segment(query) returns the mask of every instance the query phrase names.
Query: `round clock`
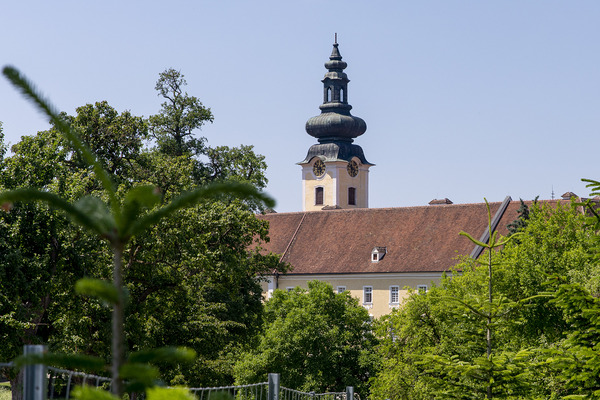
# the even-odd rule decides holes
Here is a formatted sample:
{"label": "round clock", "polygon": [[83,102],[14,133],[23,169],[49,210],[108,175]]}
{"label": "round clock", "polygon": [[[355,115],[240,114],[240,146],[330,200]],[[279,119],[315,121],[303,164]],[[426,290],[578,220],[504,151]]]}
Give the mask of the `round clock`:
{"label": "round clock", "polygon": [[350,161],[349,163],[348,161],[347,168],[348,174],[352,177],[353,177],[357,176],[359,171],[358,166],[358,164],[354,161]]}
{"label": "round clock", "polygon": [[313,173],[318,177],[324,175],[326,168],[326,167],[323,161],[319,159],[314,163],[313,168]]}

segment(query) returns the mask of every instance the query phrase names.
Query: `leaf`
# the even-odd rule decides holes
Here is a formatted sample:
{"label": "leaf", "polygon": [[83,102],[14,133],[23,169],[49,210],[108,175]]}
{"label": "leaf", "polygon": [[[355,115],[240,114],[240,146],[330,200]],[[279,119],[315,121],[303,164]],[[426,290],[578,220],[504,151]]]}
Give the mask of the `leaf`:
{"label": "leaf", "polygon": [[95,388],[87,386],[77,386],[72,393],[74,398],[80,400],[119,400],[119,398],[111,393],[105,390],[99,388]]}
{"label": "leaf", "polygon": [[62,210],[73,220],[83,226],[99,234],[104,234],[104,229],[97,223],[99,222],[83,210],[77,207],[55,194],[32,188],[23,188],[0,193],[0,204],[4,205],[19,201],[28,202],[42,201],[55,208]]}
{"label": "leaf", "polygon": [[60,115],[57,109],[46,99],[42,95],[38,93],[34,85],[30,82],[15,68],[11,66],[4,66],[3,72],[7,79],[39,108],[39,110],[48,116],[54,125],[64,136],[76,152],[80,154],[87,164],[92,167],[96,175],[109,195],[110,201],[113,206],[113,212],[118,213],[118,205],[114,185],[107,172],[89,149],[89,148],[82,143],[77,134],[73,131],[69,125]]}
{"label": "leaf", "polygon": [[80,199],[74,204],[75,208],[88,216],[96,225],[99,229],[101,235],[108,235],[116,230],[116,224],[113,217],[103,201],[95,196],[85,196]]}
{"label": "leaf", "polygon": [[127,386],[128,390],[137,392],[142,391],[149,387],[155,386],[156,383],[160,375],[158,370],[156,367],[140,363],[125,363],[120,367],[119,373],[121,378],[128,382]]}
{"label": "leaf", "polygon": [[194,360],[196,356],[196,351],[182,347],[165,347],[161,348],[141,351],[131,354],[129,361],[133,363],[142,363],[165,362],[190,362]]}
{"label": "leaf", "polygon": [[16,367],[20,368],[26,365],[33,365],[37,364],[48,365],[70,369],[76,369],[88,371],[100,371],[104,369],[105,365],[103,360],[97,357],[78,354],[50,353],[38,353],[34,354],[30,354],[17,357],[14,361]]}
{"label": "leaf", "polygon": [[125,197],[123,205],[123,211],[121,216],[120,227],[122,230],[134,221],[144,209],[150,209],[160,202],[161,196],[157,187],[152,185],[140,185],[142,186],[137,186],[128,191]]}
{"label": "leaf", "polygon": [[[196,400],[196,397],[185,388],[172,388],[154,387],[146,390],[147,400]],[[210,399],[215,400],[221,399],[222,397],[211,394]],[[233,399],[230,395],[226,399]]]}
{"label": "leaf", "polygon": [[86,278],[78,280],[75,286],[75,291],[79,294],[98,298],[109,304],[116,304],[119,300],[119,295],[118,290],[112,283],[98,279]]}
{"label": "leaf", "polygon": [[458,234],[467,237],[469,240],[478,245],[485,248],[485,247],[489,247],[488,246],[487,244],[475,239],[469,234],[463,231],[462,231]]}
{"label": "leaf", "polygon": [[262,202],[268,207],[272,207],[276,204],[273,199],[264,193],[260,192],[251,185],[231,182],[225,183],[217,183],[205,186],[182,194],[163,207],[155,211],[149,213],[137,219],[127,231],[123,233],[127,238],[138,234],[159,221],[163,218],[172,214],[177,210],[190,207],[196,204],[202,200],[214,199],[223,196],[235,196],[240,199],[252,199]]}

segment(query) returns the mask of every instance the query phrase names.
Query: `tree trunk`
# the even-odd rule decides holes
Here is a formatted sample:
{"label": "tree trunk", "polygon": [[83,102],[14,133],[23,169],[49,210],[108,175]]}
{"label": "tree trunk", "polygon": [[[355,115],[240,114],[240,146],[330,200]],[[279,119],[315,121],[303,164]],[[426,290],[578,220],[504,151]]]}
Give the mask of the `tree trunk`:
{"label": "tree trunk", "polygon": [[23,370],[20,370],[19,372],[14,378],[10,379],[10,382],[12,394],[12,400],[23,400]]}
{"label": "tree trunk", "polygon": [[119,243],[113,244],[114,260],[113,283],[118,291],[118,301],[113,307],[112,330],[112,391],[117,397],[122,398],[124,393],[124,386],[119,371],[124,361],[124,329],[123,325],[124,321],[124,296],[122,272],[122,263],[123,245]]}

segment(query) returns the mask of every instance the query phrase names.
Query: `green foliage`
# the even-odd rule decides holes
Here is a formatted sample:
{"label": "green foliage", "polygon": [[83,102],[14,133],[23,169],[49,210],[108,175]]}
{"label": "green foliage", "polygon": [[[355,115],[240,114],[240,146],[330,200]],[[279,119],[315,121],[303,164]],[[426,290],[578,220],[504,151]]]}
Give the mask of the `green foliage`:
{"label": "green foliage", "polygon": [[119,298],[119,289],[109,282],[97,279],[83,278],[76,283],[75,288],[76,293],[93,297],[103,300],[108,305],[112,305],[118,302]]}
{"label": "green foliage", "polygon": [[210,109],[203,106],[201,102],[194,96],[189,96],[183,89],[187,84],[182,73],[171,68],[161,72],[155,88],[165,100],[162,104],[162,108],[159,114],[150,117],[149,121],[152,133],[157,141],[161,152],[171,155],[180,156],[188,152],[194,155],[203,154],[205,138],[197,139],[192,136],[194,131],[199,128],[206,122],[213,122],[213,116]]}
{"label": "green foliage", "polygon": [[564,387],[564,399],[576,399],[580,398],[593,399],[600,399],[600,355],[598,351],[600,347],[600,299],[590,295],[589,291],[577,284],[562,283],[558,288],[552,301],[563,313],[565,319],[569,326],[569,330],[565,339],[556,348],[549,351],[550,357],[546,361],[558,376]]}
{"label": "green foliage", "polygon": [[10,386],[9,386],[5,384],[0,384],[0,400],[11,400],[11,397],[12,395]]}
{"label": "green foliage", "polygon": [[[521,198],[520,200],[520,206],[518,210],[517,209],[518,214],[518,218],[507,225],[507,230],[508,228],[509,235],[516,233],[524,229],[526,225],[529,218],[529,208]],[[537,202],[537,198],[533,202]]]}
{"label": "green foliage", "polygon": [[[139,158],[142,152],[144,140],[148,138],[148,132],[147,123],[140,117],[132,116],[129,111],[125,111],[120,114],[105,101],[94,103],[76,108],[76,117],[71,117],[61,113],[62,118],[66,120],[78,134],[80,138],[90,149],[110,174],[119,181],[126,179],[132,174],[131,168]],[[87,164],[79,157],[78,153],[74,153],[71,161],[79,168],[87,169]]]}
{"label": "green foliage", "polygon": [[105,364],[103,360],[98,358],[79,354],[44,353],[42,354],[34,354],[22,355],[14,359],[15,367],[20,368],[26,365],[35,364],[51,365],[56,367],[77,370],[82,370],[95,372],[104,370]]}
{"label": "green foliage", "polygon": [[[564,377],[560,376],[560,367],[550,360],[558,358],[552,351],[568,354],[570,350],[562,350],[562,343],[574,326],[567,314],[578,315],[575,309],[566,313],[558,301],[553,300],[556,283],[551,276],[564,275],[568,284],[577,283],[593,290],[597,287],[598,264],[596,246],[597,230],[588,221],[576,204],[567,202],[551,207],[541,202],[530,207],[530,219],[515,240],[509,242],[498,252],[486,252],[481,257],[487,266],[467,258],[457,265],[451,276],[443,277],[441,284],[424,294],[412,294],[402,307],[377,323],[376,331],[381,340],[377,350],[382,360],[372,384],[373,398],[380,399],[486,398],[490,386],[492,398],[557,398],[568,393]],[[492,301],[489,301],[489,263],[493,266]],[[487,327],[491,328],[491,352],[488,360]]]}
{"label": "green foliage", "polygon": [[[155,387],[147,390],[147,400],[194,400],[197,398],[192,394],[185,388],[167,388]],[[212,395],[210,399],[217,400],[228,400],[232,397],[227,395],[220,398],[214,399]]]}
{"label": "green foliage", "polygon": [[[98,144],[91,132],[102,137],[106,135],[109,142],[126,142],[143,130],[143,126],[134,122],[134,129],[127,129],[123,127],[131,117],[127,115],[115,123],[116,114],[104,115],[112,110],[105,103],[97,104],[96,109],[89,107],[81,110],[81,118],[70,119],[57,113],[53,107],[39,95],[30,83],[13,67],[4,67],[4,75],[47,115],[56,129],[73,151],[73,157],[69,157],[69,152],[61,150],[60,140],[55,140],[54,154],[64,160],[73,158],[80,161],[85,169],[92,170],[101,185],[101,192],[83,196],[75,199],[48,191],[51,179],[33,185],[0,193],[0,202],[7,210],[14,202],[43,202],[63,212],[84,228],[108,242],[113,255],[112,286],[97,280],[85,280],[77,288],[87,294],[93,294],[112,305],[112,360],[113,390],[118,397],[122,396],[124,390],[123,379],[129,379],[130,389],[140,390],[153,385],[159,374],[157,367],[132,362],[125,363],[124,310],[127,291],[123,279],[123,256],[127,245],[133,237],[143,235],[151,228],[180,210],[192,207],[201,201],[223,197],[235,197],[272,206],[273,201],[250,185],[221,183],[210,186],[191,189],[185,193],[174,197],[169,202],[161,203],[160,191],[156,187],[145,185],[133,185],[129,187],[118,187],[111,178],[112,174],[121,171],[110,157],[114,148],[110,148],[107,154],[96,155],[79,139],[77,122],[92,127],[87,137],[94,144]],[[169,351],[153,354],[164,362],[166,358],[172,358],[180,353]],[[139,142],[128,142],[131,150],[137,151]],[[104,170],[102,157],[112,168],[111,172]],[[12,327],[19,327],[19,319],[11,318]],[[41,309],[37,315],[44,316],[47,310]],[[26,325],[21,327],[31,329],[32,325]],[[49,293],[48,287],[41,293]],[[112,136],[106,132],[118,133]],[[104,114],[100,113],[96,113],[100,108]],[[53,133],[47,135],[56,138]],[[91,122],[84,117],[91,117]]]}
{"label": "green foliage", "polygon": [[366,384],[372,369],[370,354],[375,343],[371,330],[369,313],[353,298],[347,293],[335,294],[331,285],[317,281],[310,281],[307,290],[298,288],[289,292],[277,290],[266,303],[265,320],[265,329],[258,346],[254,349],[241,355],[240,360],[234,367],[237,383],[253,383],[265,381],[268,372],[277,371],[281,374],[281,379],[287,386],[300,390],[321,392],[332,391],[344,391],[346,385],[354,386],[359,393],[367,393]]}
{"label": "green foliage", "polygon": [[75,399],[82,400],[118,400],[120,398],[100,388],[97,388],[85,386],[79,386],[74,389],[73,390],[72,394]]}

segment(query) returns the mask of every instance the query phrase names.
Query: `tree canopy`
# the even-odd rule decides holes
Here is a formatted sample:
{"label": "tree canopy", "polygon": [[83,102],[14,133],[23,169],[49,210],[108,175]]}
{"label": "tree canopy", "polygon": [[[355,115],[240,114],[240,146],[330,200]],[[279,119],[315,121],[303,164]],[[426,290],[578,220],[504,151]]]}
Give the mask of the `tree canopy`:
{"label": "tree canopy", "polygon": [[[561,349],[579,329],[566,310],[574,302],[563,297],[565,291],[581,298],[582,293],[598,293],[597,233],[578,204],[562,203],[554,208],[541,202],[530,207],[527,224],[521,227],[518,240],[509,243],[500,251],[492,253],[494,303],[490,306],[500,311],[493,321],[492,355],[486,360],[486,331],[489,322],[472,311],[485,306],[488,281],[488,267],[468,258],[457,265],[455,270],[425,294],[413,293],[402,306],[377,324],[377,332],[382,339],[378,350],[381,360],[376,377],[372,380],[372,393],[376,399],[392,398],[405,399],[457,398],[464,399],[490,398],[489,385],[496,388],[491,392],[491,398],[551,398],[574,393],[553,361],[552,351]],[[560,283],[574,285],[584,292],[562,289]],[[579,303],[579,313],[587,315],[585,303]]]}
{"label": "tree canopy", "polygon": [[[199,358],[194,368],[163,368],[164,378],[175,383],[212,384],[231,383],[232,375],[222,364],[230,363],[228,354],[251,340],[260,328],[262,315],[261,276],[281,267],[278,257],[249,250],[257,240],[267,240],[267,224],[255,218],[253,210],[260,206],[260,202],[243,202],[230,196],[218,200],[204,201],[193,207],[178,211],[149,230],[134,237],[123,251],[123,272],[129,297],[128,313],[124,323],[127,352],[165,345],[184,345],[197,351]],[[0,249],[0,282],[0,336],[3,340],[0,359],[14,359],[25,343],[49,343],[52,350],[77,352],[109,358],[110,311],[98,299],[74,297],[73,286],[82,277],[110,279],[112,256],[108,245],[70,222],[65,215],[44,204],[16,202],[9,213],[0,213]],[[75,116],[62,114],[60,118],[76,131],[113,178],[117,202],[127,202],[128,191],[136,186],[150,184],[160,188],[158,208],[177,196],[209,182],[247,183],[261,190],[266,183],[264,157],[255,154],[250,146],[223,149],[222,155],[217,148],[211,150],[211,165],[221,165],[216,172],[207,175],[209,168],[193,151],[172,152],[148,134],[149,121],[125,111],[119,112],[104,101],[79,107]],[[100,189],[98,176],[55,127],[24,138],[12,147],[10,155],[1,159],[0,186],[3,190],[33,187],[75,202],[91,194],[111,202]],[[201,118],[180,131],[181,144],[192,143]],[[170,132],[166,123],[160,129]],[[175,83],[182,85],[182,76]]]}
{"label": "tree canopy", "polygon": [[359,393],[367,393],[367,383],[372,371],[372,349],[376,342],[371,330],[370,318],[366,309],[359,305],[357,299],[351,297],[349,293],[336,294],[330,284],[318,281],[310,281],[308,285],[308,290],[297,288],[291,291],[275,290],[273,297],[266,302],[264,319],[265,327],[259,343],[256,347],[241,355],[235,367],[235,374],[237,383],[252,383],[265,381],[267,373],[277,371],[287,386],[301,390],[321,392],[334,391],[344,391],[346,386],[354,386]]}

